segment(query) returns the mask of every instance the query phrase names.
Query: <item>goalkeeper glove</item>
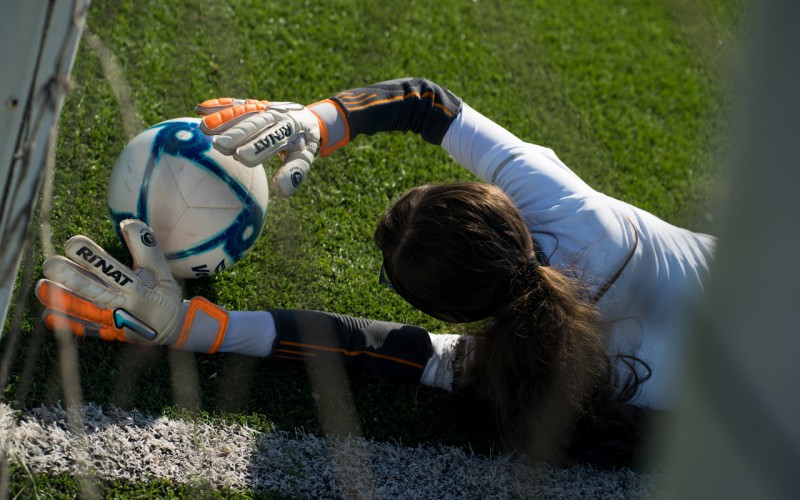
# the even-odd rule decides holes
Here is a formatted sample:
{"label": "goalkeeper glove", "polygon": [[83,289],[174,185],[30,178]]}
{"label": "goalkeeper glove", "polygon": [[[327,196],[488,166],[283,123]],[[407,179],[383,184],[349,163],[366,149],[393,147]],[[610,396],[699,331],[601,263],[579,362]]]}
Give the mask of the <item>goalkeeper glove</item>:
{"label": "goalkeeper glove", "polygon": [[81,235],[72,237],[65,245],[66,258],[62,256],[49,257],[43,264],[44,279],[39,280],[36,287],[37,298],[45,307],[43,315],[45,323],[50,330],[65,329],[78,336],[97,337],[102,340],[154,344],[168,344],[174,347],[197,352],[215,352],[223,341],[228,325],[228,312],[198,296],[188,301],[182,300],[180,288],[172,276],[163,252],[159,248],[151,231],[142,221],[125,219],[120,225],[121,232],[134,261],[133,270],[122,264],[90,239]]}
{"label": "goalkeeper glove", "polygon": [[277,153],[281,154],[283,160],[273,179],[273,184],[278,195],[282,197],[289,197],[304,180],[319,149],[325,126],[316,114],[303,105],[290,102],[274,102],[225,98],[207,100],[196,107],[196,113],[204,115],[200,128],[205,134],[217,136],[214,142],[215,148],[224,154],[230,155],[248,167],[256,167]]}

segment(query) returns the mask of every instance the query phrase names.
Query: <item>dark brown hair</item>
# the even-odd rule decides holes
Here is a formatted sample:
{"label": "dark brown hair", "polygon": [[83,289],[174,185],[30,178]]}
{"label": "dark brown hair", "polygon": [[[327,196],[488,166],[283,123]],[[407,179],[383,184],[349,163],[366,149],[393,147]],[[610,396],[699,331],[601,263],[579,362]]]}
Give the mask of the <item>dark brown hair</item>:
{"label": "dark brown hair", "polygon": [[[614,396],[616,383],[603,340],[607,325],[581,281],[537,260],[535,244],[518,208],[500,188],[482,183],[462,183],[444,185],[425,185],[406,192],[384,215],[375,233],[375,241],[383,254],[385,269],[397,292],[411,304],[426,313],[449,322],[481,321],[463,383],[488,405],[489,412],[507,442],[536,460],[563,461],[581,430],[580,422],[593,421],[606,414],[617,420],[629,419],[617,407],[625,402]],[[625,392],[628,399],[636,392],[628,382]]]}

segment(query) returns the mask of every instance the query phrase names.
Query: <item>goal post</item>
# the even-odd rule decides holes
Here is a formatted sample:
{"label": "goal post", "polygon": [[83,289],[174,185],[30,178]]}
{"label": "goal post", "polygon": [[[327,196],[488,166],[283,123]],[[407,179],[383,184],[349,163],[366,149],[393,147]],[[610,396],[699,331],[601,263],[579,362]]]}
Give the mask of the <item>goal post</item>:
{"label": "goal post", "polygon": [[26,235],[38,197],[47,163],[53,152],[56,127],[65,96],[70,88],[69,77],[85,21],[90,0],[27,0],[23,2],[1,2],[0,10],[0,65],[5,75],[0,81],[0,98],[2,102],[2,113],[0,121],[0,239],[3,243],[3,250],[0,254],[0,324],[4,324],[12,295]]}

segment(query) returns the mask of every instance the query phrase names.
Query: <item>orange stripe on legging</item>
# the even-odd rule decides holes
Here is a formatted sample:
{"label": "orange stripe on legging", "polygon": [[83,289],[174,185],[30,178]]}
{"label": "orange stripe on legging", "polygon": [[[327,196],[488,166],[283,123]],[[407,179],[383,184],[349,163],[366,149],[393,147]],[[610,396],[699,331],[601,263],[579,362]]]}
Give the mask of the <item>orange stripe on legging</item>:
{"label": "orange stripe on legging", "polygon": [[373,93],[365,96],[362,94],[355,96],[348,97],[341,95],[337,96],[348,108],[352,105],[359,104],[367,101],[377,96],[378,95]]}
{"label": "orange stripe on legging", "polygon": [[296,351],[285,349],[276,349],[276,352],[281,352],[283,353],[301,356],[317,357],[317,354],[301,352],[302,351]]}
{"label": "orange stripe on legging", "polygon": [[300,362],[304,361],[304,358],[293,357],[282,355],[281,355],[276,354],[271,357],[282,359],[294,361],[300,361]]}
{"label": "orange stripe on legging", "polygon": [[350,351],[343,348],[337,348],[313,345],[287,341],[279,341],[280,344],[290,346],[314,349],[329,352],[337,352],[349,356],[357,356],[363,354],[374,358],[385,359],[390,361],[420,369],[424,368],[422,364],[402,359],[369,351]]}

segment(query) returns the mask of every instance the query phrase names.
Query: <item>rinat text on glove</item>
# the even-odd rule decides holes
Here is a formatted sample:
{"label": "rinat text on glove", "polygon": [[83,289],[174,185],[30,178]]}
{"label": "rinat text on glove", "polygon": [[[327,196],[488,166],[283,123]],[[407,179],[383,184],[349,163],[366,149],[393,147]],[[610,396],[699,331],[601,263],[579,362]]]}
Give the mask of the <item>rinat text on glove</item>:
{"label": "rinat text on glove", "polygon": [[77,251],[77,255],[83,258],[87,262],[97,268],[101,269],[103,273],[112,279],[121,286],[127,285],[132,279],[124,274],[121,270],[117,269],[111,264],[104,259],[97,255],[87,246],[83,246]]}
{"label": "rinat text on glove", "polygon": [[290,136],[292,133],[292,127],[290,123],[285,123],[284,125],[277,128],[277,131],[267,133],[264,137],[253,143],[257,154],[276,144],[283,139]]}

